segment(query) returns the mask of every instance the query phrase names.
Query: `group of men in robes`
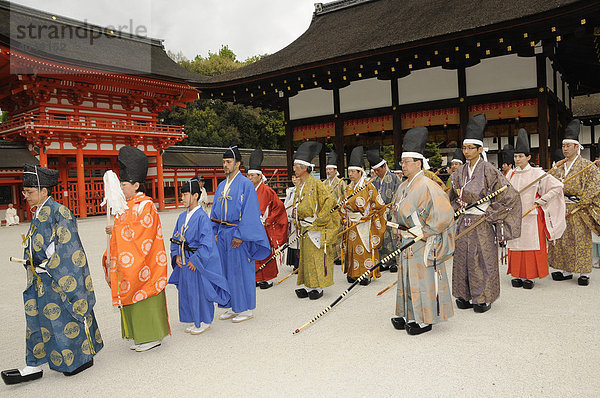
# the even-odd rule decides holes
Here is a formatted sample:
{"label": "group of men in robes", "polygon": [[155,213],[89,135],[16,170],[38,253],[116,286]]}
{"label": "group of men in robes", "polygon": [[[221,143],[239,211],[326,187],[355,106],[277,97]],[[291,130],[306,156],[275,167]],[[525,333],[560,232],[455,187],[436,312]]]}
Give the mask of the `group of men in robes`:
{"label": "group of men in robes", "polygon": [[[553,281],[571,280],[576,273],[579,286],[589,286],[592,263],[592,233],[600,235],[600,165],[581,158],[580,123],[576,118],[568,124],[562,144],[563,160],[557,160],[549,172],[532,166],[528,132],[521,128],[514,148],[505,148],[504,154],[511,154],[513,161],[504,160],[505,175],[487,161],[483,142],[486,120],[482,113],[469,119],[461,149],[452,155],[450,182],[444,186],[428,168],[424,153],[428,135],[427,127],[415,127],[406,133],[399,162],[404,180],[390,172],[377,147],[367,149],[367,158],[376,176],[368,181],[365,171],[363,146],[354,148],[348,162],[349,185],[338,177],[336,154],[328,159],[326,180],[322,182],[312,176],[313,160],[323,148],[319,142],[304,142],[294,155],[294,184],[283,203],[266,183],[262,170],[262,150],[252,152],[247,178],[241,174],[242,157],[236,145],[225,150],[222,168],[227,177],[217,187],[210,216],[204,210],[201,178],[193,177],[181,189],[185,211],[179,215],[171,240],[171,261],[173,269],[168,282],[178,287],[180,321],[187,324],[185,332],[198,335],[209,329],[214,317],[214,305],[227,309],[218,319],[239,323],[252,318],[256,303],[256,287],[269,288],[278,271],[280,246],[296,244],[291,263],[298,270],[296,297],[316,300],[324,296],[324,289],[333,285],[334,261],[340,260],[349,283],[366,274],[360,283],[366,285],[383,270],[398,271],[394,327],[415,336],[432,330],[432,326],[453,316],[452,295],[458,308],[486,313],[500,295],[499,248],[509,249],[500,259],[506,262],[514,288],[532,289],[536,280],[546,277],[551,266]],[[95,295],[87,261],[72,211],[52,199],[52,188],[58,184],[58,171],[25,165],[22,191],[35,216],[23,241],[25,265],[28,285],[23,295],[26,318],[26,368],[1,371],[5,384],[14,384],[42,378],[41,364],[48,363],[50,368],[71,377],[92,366],[94,355],[104,347],[94,314]],[[123,338],[133,339],[132,349],[140,353],[159,346],[163,337],[170,333],[165,296],[167,258],[158,211],[143,189],[148,167],[147,155],[135,147],[122,147],[118,156],[120,181],[127,208],[105,229],[111,240],[103,261],[113,303],[120,309]],[[445,262],[453,256],[452,290],[449,283]]]}

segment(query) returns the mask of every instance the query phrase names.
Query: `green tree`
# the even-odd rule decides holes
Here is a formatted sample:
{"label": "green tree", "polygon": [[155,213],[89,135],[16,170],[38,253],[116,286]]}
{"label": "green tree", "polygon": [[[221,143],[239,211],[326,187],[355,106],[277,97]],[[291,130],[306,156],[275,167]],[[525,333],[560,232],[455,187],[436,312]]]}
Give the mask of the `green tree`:
{"label": "green tree", "polygon": [[[282,112],[230,103],[219,100],[200,99],[188,104],[186,108],[176,107],[171,110],[165,110],[158,116],[164,123],[185,126],[185,131],[188,136],[180,145],[217,146],[227,146],[235,142],[245,147],[271,149],[285,149],[285,131]],[[235,53],[226,46],[222,46],[218,53],[210,53],[206,59],[199,55],[192,61],[187,60],[181,52],[175,53],[169,51],[169,56],[185,68],[193,72],[205,75],[214,75],[225,73],[261,59],[264,55],[251,57],[243,62],[238,61]]]}
{"label": "green tree", "polygon": [[438,148],[439,144],[432,142],[427,142],[426,145],[424,156],[428,159],[430,167],[433,169],[439,169],[442,164],[442,157],[440,153]]}

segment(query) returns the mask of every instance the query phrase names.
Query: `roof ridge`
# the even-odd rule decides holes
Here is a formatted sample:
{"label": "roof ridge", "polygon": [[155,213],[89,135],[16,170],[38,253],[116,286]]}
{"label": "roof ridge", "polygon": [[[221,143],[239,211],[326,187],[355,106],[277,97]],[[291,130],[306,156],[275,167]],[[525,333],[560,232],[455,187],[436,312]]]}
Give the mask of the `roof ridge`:
{"label": "roof ridge", "polygon": [[315,10],[313,16],[319,16],[328,13],[333,12],[355,6],[370,2],[377,1],[375,0],[337,0],[327,3],[315,3]]}
{"label": "roof ridge", "polygon": [[[0,0],[0,9],[6,9],[10,13],[17,12],[37,18],[45,19],[53,23],[62,24],[73,27],[86,29],[90,31],[99,32],[103,34],[107,33],[108,27],[104,27],[96,24],[90,23],[86,20],[83,21],[37,9],[26,6],[10,1]],[[121,39],[136,41],[164,48],[162,42],[165,40],[150,37],[148,36],[142,36],[118,30],[111,27],[111,34]]]}

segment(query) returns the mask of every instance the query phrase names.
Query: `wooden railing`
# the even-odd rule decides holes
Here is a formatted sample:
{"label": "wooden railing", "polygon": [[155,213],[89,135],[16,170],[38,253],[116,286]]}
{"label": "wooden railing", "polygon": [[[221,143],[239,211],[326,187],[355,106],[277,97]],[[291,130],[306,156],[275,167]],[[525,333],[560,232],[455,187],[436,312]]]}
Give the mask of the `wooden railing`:
{"label": "wooden railing", "polygon": [[120,120],[102,119],[90,116],[74,115],[56,115],[44,113],[45,114],[28,114],[20,115],[5,122],[0,124],[0,135],[4,135],[21,129],[42,130],[99,132],[111,134],[133,134],[156,135],[160,136],[165,135],[171,136],[176,135],[185,135],[183,126],[158,124],[151,120],[146,121],[142,120]]}

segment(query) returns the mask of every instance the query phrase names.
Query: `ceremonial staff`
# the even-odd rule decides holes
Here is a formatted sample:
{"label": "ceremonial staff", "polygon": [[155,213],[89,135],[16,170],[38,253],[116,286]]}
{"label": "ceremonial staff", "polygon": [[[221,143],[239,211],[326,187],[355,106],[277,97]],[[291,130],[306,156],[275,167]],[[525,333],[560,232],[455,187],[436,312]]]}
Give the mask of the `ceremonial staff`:
{"label": "ceremonial staff", "polygon": [[369,277],[371,273],[385,263],[386,263],[399,254],[404,250],[411,246],[415,243],[423,238],[423,235],[419,235],[406,243],[386,256],[380,261],[375,265],[364,273],[349,286],[336,300],[308,322],[299,328],[294,331],[293,334],[297,334],[311,324],[314,323],[328,312],[339,302],[358,284],[363,280]]}
{"label": "ceremonial staff", "polygon": [[[297,233],[297,229],[291,234],[296,233],[297,235],[291,241],[289,235],[286,243],[275,250],[273,255],[263,264],[255,271],[255,274],[262,270],[264,268],[280,253],[284,250],[288,248],[289,246],[303,236],[309,231],[307,230],[300,234]],[[298,201],[298,202],[290,206],[297,206],[305,199],[304,193],[301,198]],[[312,193],[314,189],[313,187],[306,197],[309,197]]]}
{"label": "ceremonial staff", "polygon": [[[540,180],[549,175],[550,171],[563,165],[567,160],[566,158],[556,163],[554,167],[536,179],[519,191],[520,194],[532,186]],[[568,181],[575,177],[589,167],[595,164],[595,161],[578,172],[562,181],[563,185]],[[540,205],[536,204],[522,215],[522,219],[524,217],[534,210]],[[574,211],[566,215],[567,219],[570,214],[574,214]]]}
{"label": "ceremonial staff", "polygon": [[351,225],[344,230],[339,233],[336,237],[342,235],[347,232],[354,227],[366,221],[380,213],[388,207],[394,203],[390,202],[382,207],[383,208],[374,211],[361,218],[360,221],[352,225]]}
{"label": "ceremonial staff", "polygon": [[508,188],[509,185],[506,185],[501,188],[496,191],[495,191],[481,199],[473,203],[471,203],[465,206],[458,210],[454,213],[454,216],[455,220],[459,216],[464,213],[468,210],[472,208],[480,205],[490,200]]}
{"label": "ceremonial staff", "polygon": [[335,205],[331,210],[330,213],[332,213],[339,209],[340,207],[344,205],[353,197],[363,190],[366,189],[369,184],[372,184],[371,180],[367,180],[369,181],[366,181],[365,185],[360,188],[356,190],[340,203]]}
{"label": "ceremonial staff", "polygon": [[293,243],[305,235],[308,231],[308,229],[303,232],[304,233],[298,234],[291,240],[290,240],[283,245],[276,249],[271,257],[254,272],[257,273],[267,266],[272,260],[276,258],[276,256],[286,249]]}
{"label": "ceremonial staff", "polygon": [[276,169],[270,178],[266,181],[266,185],[269,185],[272,179],[274,178],[278,171],[278,169]]}
{"label": "ceremonial staff", "polygon": [[[107,225],[111,225],[111,214],[114,216],[123,214],[127,209],[127,201],[121,188],[120,187],[120,182],[116,174],[111,170],[107,170],[103,176],[104,188],[104,193],[105,195],[101,206],[106,205],[106,209]],[[107,264],[103,265],[105,269],[105,275],[107,282],[111,280],[109,275],[111,259],[110,248],[110,242],[111,236],[107,234],[107,247],[106,258]]]}

